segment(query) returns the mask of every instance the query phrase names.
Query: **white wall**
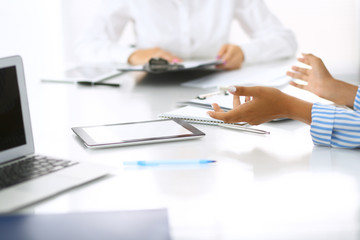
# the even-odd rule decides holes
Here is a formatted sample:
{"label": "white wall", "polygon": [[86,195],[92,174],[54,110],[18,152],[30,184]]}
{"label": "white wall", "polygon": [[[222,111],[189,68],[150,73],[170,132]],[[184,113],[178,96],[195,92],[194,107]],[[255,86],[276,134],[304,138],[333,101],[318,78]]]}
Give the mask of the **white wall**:
{"label": "white wall", "polygon": [[[337,77],[351,81],[358,81],[359,77],[360,53],[360,17],[359,12],[360,8],[360,4],[359,0],[265,0],[271,11],[279,18],[283,25],[290,29],[295,33],[298,43],[298,55],[303,52],[315,54],[322,58],[332,73]],[[239,38],[245,39],[245,35],[238,25],[234,23],[231,36],[231,41],[237,43]]]}
{"label": "white wall", "polygon": [[64,56],[66,65],[71,66],[76,64],[78,60],[76,56],[72,50],[76,47],[76,43],[77,39],[81,36],[82,32],[91,24],[93,17],[97,10],[99,5],[101,4],[101,0],[65,0],[61,0],[61,9],[63,17],[62,21],[64,32]]}
{"label": "white wall", "polygon": [[39,73],[43,71],[44,67],[55,66],[61,64],[62,56],[62,35],[60,5],[60,0],[10,0],[0,0],[0,57],[19,54],[23,57],[26,72],[30,71],[34,73]]}
{"label": "white wall", "polygon": [[[75,0],[60,0],[62,3],[63,20],[64,28],[65,54],[65,58],[67,65],[72,66],[79,62],[76,55],[73,53],[72,49],[74,49],[77,41],[80,36],[84,30],[90,26],[94,19],[93,18],[102,2],[102,0]],[[120,41],[120,44],[133,44],[135,41],[135,37],[133,34],[133,29],[131,24],[124,29],[123,35]]]}
{"label": "white wall", "polygon": [[358,0],[301,0],[297,1],[291,0],[266,0],[268,5],[278,16],[285,25],[294,31],[297,37],[299,46],[299,52],[314,53],[323,59],[330,70],[336,75],[347,77],[359,76],[360,39],[359,35],[360,31],[360,22],[359,14],[360,4]]}

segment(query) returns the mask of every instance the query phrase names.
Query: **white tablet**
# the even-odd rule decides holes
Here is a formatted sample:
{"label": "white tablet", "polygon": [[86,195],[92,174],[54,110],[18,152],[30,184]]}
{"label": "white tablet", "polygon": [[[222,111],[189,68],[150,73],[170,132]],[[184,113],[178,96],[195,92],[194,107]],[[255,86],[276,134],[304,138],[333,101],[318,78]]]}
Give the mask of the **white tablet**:
{"label": "white tablet", "polygon": [[172,141],[184,140],[198,138],[205,136],[205,134],[185,121],[178,119],[163,119],[161,120],[156,120],[137,122],[115,124],[83,127],[73,127],[72,129],[83,141],[86,146],[90,148],[99,148],[130,145]]}

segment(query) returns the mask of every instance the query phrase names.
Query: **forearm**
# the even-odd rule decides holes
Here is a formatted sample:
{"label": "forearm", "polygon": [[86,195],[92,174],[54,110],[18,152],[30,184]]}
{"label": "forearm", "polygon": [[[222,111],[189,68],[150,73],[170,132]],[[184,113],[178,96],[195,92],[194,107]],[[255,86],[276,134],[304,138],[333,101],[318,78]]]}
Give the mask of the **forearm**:
{"label": "forearm", "polygon": [[312,103],[304,101],[300,99],[284,94],[285,95],[283,100],[284,104],[284,117],[285,117],[300,121],[310,125],[311,123],[311,115]]}
{"label": "forearm", "polygon": [[342,105],[349,106],[347,107],[353,108],[354,106],[354,102],[358,88],[357,86],[338,80],[334,79],[332,83],[328,85],[327,89],[322,97],[323,97],[337,104]]}

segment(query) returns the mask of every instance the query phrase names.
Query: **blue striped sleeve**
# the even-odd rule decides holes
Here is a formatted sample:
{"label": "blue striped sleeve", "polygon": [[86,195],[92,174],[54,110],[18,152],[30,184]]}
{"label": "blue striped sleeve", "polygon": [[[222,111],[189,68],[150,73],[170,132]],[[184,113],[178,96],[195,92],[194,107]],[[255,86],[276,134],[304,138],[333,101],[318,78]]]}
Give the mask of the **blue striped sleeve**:
{"label": "blue striped sleeve", "polygon": [[[331,105],[323,105],[319,103],[314,103],[312,109],[311,134],[314,144],[319,145],[323,145],[331,147],[352,148],[360,148],[360,111],[357,111],[349,109],[345,109],[340,107],[336,107]],[[359,90],[356,99],[360,100],[359,99],[360,92]]]}
{"label": "blue striped sleeve", "polygon": [[354,105],[354,110],[356,111],[360,111],[360,87],[359,87],[355,98]]}

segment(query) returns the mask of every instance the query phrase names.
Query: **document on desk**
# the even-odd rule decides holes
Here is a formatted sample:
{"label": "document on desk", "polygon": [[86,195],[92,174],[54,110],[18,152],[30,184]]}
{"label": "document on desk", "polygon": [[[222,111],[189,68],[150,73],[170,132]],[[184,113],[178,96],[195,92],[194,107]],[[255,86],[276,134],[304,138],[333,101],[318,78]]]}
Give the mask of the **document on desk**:
{"label": "document on desk", "polygon": [[[181,101],[177,103],[180,105],[188,105],[195,106],[208,109],[212,109],[212,105],[213,103],[217,103],[222,109],[227,111],[232,109],[233,107],[233,95],[231,94],[226,94],[228,95],[222,94],[219,94],[208,97],[202,99],[196,98],[186,101]],[[243,100],[244,100],[244,97],[239,98]]]}
{"label": "document on desk", "polygon": [[204,88],[216,88],[222,86],[240,85],[245,86],[253,86],[257,85],[277,87],[281,86],[289,82],[291,78],[286,76],[286,71],[290,70],[291,66],[296,63],[296,59],[289,59],[273,62],[260,64],[244,65],[240,70],[224,71],[215,73],[210,76],[203,77],[183,83],[182,85],[187,87]]}
{"label": "document on desk", "polygon": [[212,67],[218,65],[223,62],[221,60],[211,59],[209,60],[192,60],[184,61],[182,64],[184,65],[185,69],[201,68]]}
{"label": "document on desk", "polygon": [[91,64],[75,66],[75,67],[67,69],[57,69],[53,71],[45,73],[41,78],[42,82],[69,83],[77,83],[87,85],[85,84],[92,85],[90,84],[99,85],[106,85],[104,81],[117,76],[122,73],[115,68],[119,65],[116,63],[98,63],[96,64]]}

